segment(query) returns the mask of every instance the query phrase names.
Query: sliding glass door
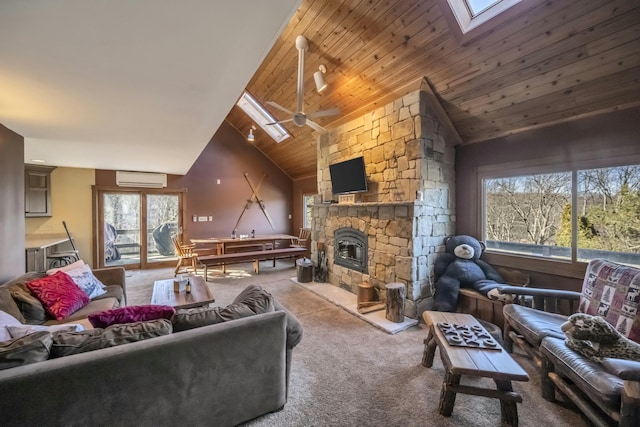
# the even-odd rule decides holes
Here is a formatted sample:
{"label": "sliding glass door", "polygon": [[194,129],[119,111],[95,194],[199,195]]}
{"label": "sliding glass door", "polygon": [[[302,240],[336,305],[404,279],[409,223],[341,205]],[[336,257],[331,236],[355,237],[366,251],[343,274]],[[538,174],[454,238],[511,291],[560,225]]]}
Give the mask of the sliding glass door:
{"label": "sliding glass door", "polygon": [[177,260],[173,243],[171,237],[178,234],[179,228],[180,197],[175,194],[148,194],[146,197],[146,204],[147,256],[146,258],[148,263],[161,263],[168,260]]}
{"label": "sliding glass door", "polygon": [[98,264],[102,267],[122,265],[129,269],[142,269],[174,265],[177,260],[171,238],[180,232],[182,194],[173,192],[161,192],[157,190],[137,190],[133,191],[113,190],[97,190],[97,208]]}

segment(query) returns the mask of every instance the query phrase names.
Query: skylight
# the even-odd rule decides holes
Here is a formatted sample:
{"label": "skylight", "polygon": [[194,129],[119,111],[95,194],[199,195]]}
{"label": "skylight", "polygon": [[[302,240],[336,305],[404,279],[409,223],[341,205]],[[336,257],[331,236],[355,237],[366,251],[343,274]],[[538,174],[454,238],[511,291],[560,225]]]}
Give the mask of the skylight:
{"label": "skylight", "polygon": [[268,134],[278,143],[290,137],[290,135],[286,129],[280,124],[267,125],[267,123],[273,123],[277,121],[270,113],[247,92],[244,92],[236,104],[263,129]]}
{"label": "skylight", "polygon": [[479,15],[484,11],[497,4],[503,0],[464,0],[472,16],[475,17]]}
{"label": "skylight", "polygon": [[523,0],[446,0],[454,15],[462,33],[465,34],[483,24],[521,2]]}

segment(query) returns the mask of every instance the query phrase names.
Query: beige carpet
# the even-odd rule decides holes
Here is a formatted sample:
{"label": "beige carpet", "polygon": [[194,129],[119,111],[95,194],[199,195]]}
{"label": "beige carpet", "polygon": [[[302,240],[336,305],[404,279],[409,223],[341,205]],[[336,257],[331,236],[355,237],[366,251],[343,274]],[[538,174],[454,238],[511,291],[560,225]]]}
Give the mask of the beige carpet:
{"label": "beige carpet", "polygon": [[[274,269],[269,262],[262,264],[260,275],[251,275],[251,264],[235,266],[224,275],[218,270],[210,271],[209,285],[216,298],[216,305],[227,305],[248,284],[259,283],[299,318],[304,328],[304,338],[294,351],[289,400],[282,411],[261,417],[246,424],[251,427],[296,426],[500,426],[500,408],[498,400],[458,394],[452,416],[448,418],[438,415],[438,401],[444,372],[437,354],[433,368],[427,369],[421,365],[423,343],[426,333],[421,324],[394,335],[386,333],[289,280],[296,275],[291,262],[279,262]],[[514,390],[523,395],[523,403],[518,405],[520,426],[581,426],[586,425],[579,414],[560,403],[548,403],[540,397],[539,381],[531,364],[523,356],[515,355],[516,360],[530,373],[530,382],[514,382]],[[128,304],[149,304],[154,280],[172,277],[172,269],[127,272]],[[489,380],[463,378],[463,383],[492,386]]]}

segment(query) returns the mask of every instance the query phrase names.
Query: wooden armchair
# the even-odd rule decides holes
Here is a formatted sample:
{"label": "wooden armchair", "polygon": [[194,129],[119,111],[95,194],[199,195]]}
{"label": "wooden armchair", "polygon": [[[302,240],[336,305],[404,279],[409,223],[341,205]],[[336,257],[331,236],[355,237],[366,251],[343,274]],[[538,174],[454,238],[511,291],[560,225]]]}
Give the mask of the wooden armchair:
{"label": "wooden armchair", "polygon": [[290,247],[308,247],[308,242],[310,237],[311,231],[311,229],[307,228],[300,228],[299,236],[295,239],[291,239]]}
{"label": "wooden armchair", "polygon": [[566,344],[562,324],[567,321],[568,315],[578,312],[602,316],[622,334],[635,342],[640,342],[640,316],[638,284],[640,284],[640,269],[604,260],[592,260],[587,266],[581,292],[508,286],[499,288],[501,292],[518,296],[517,302],[526,301],[528,306],[517,304],[506,304],[503,309],[505,321],[504,346],[507,351],[512,351],[514,343],[533,359],[540,371],[542,397],[553,402],[558,391],[575,404],[594,425],[601,426],[617,425],[622,426],[640,426],[640,363],[629,360],[607,359],[600,364],[570,349]]}
{"label": "wooden armchair", "polygon": [[176,276],[185,263],[185,261],[190,263],[194,273],[197,273],[197,260],[198,254],[192,251],[196,246],[193,244],[185,245],[180,243],[177,236],[172,236],[171,238],[175,248],[175,253],[178,258],[178,261],[174,272],[174,276]]}
{"label": "wooden armchair", "polygon": [[311,228],[300,228],[299,236],[295,239],[291,239],[290,247],[304,248],[307,250],[304,254],[305,257],[310,257],[310,244],[309,246],[311,232]]}

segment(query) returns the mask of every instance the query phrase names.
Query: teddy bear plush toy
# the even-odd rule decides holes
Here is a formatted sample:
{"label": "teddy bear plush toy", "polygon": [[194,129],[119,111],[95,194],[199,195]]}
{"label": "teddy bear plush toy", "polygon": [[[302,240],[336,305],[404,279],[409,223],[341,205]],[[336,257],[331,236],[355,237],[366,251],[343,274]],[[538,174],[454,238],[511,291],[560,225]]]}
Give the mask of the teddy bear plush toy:
{"label": "teddy bear plush toy", "polygon": [[594,316],[583,313],[575,313],[568,318],[561,328],[567,337],[565,341],[568,347],[588,358],[598,363],[602,363],[604,358],[617,358],[638,361],[640,361],[640,345],[624,336],[603,318],[599,316]]}
{"label": "teddy bear plush toy", "polygon": [[479,292],[488,298],[505,300],[509,298],[499,293],[496,288],[504,284],[501,275],[489,264],[479,259],[484,248],[484,244],[471,236],[465,235],[447,236],[444,241],[445,251],[436,258],[434,269],[436,279],[433,310],[449,312],[454,311],[457,305],[459,291],[461,287],[473,289]]}

